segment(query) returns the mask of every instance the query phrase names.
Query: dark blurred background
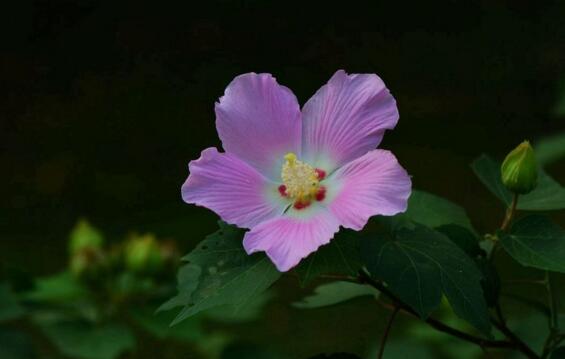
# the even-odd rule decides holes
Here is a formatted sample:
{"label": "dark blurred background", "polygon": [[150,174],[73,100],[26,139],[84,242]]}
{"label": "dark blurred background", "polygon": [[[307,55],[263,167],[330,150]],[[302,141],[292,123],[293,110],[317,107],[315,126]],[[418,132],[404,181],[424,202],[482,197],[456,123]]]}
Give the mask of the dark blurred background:
{"label": "dark blurred background", "polygon": [[[386,134],[382,147],[392,149],[413,178],[414,186],[446,197],[466,207],[479,232],[491,230],[501,219],[503,209],[472,174],[468,163],[483,151],[500,157],[524,139],[533,140],[565,129],[565,119],[554,111],[565,89],[565,3],[561,1],[347,1],[334,6],[328,2],[208,1],[180,2],[21,0],[1,10],[0,95],[0,262],[39,275],[52,273],[67,263],[66,236],[78,217],[85,217],[115,238],[133,229],[176,239],[185,252],[216,228],[214,213],[181,203],[180,186],[187,176],[187,161],[197,158],[203,148],[220,145],[215,131],[213,106],[227,84],[238,74],[252,71],[273,73],[280,83],[292,88],[302,105],[338,69],[379,74],[396,97],[401,116],[397,129]],[[280,304],[265,315],[264,324],[250,325],[249,334],[267,326],[281,346],[287,344],[301,353],[315,352],[326,345],[360,348],[377,339],[370,330],[385,324],[353,319],[354,307],[319,316],[294,312]],[[565,169],[561,161],[548,169],[559,182],[565,183]],[[293,285],[282,283],[286,297],[294,298]]]}

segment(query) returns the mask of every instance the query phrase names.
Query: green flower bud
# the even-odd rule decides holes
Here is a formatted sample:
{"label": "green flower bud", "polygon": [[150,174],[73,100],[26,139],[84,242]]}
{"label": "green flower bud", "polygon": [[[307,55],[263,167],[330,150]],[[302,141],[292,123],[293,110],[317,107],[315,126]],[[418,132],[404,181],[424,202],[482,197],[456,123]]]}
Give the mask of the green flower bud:
{"label": "green flower bud", "polygon": [[524,141],[508,154],[503,162],[501,169],[502,182],[508,189],[514,193],[521,194],[526,194],[530,192],[536,187],[538,174],[537,171],[537,165],[533,148],[528,141]]}
{"label": "green flower bud", "polygon": [[72,274],[77,278],[86,279],[94,278],[98,276],[104,268],[104,254],[100,249],[94,248],[84,248],[74,253],[70,259],[69,268]]}
{"label": "green flower bud", "polygon": [[142,236],[135,236],[127,243],[125,251],[125,260],[126,268],[137,273],[155,273],[162,269],[165,261],[162,255],[160,247],[155,237],[151,234],[147,234]]}
{"label": "green flower bud", "polygon": [[94,249],[98,250],[102,247],[104,240],[103,236],[97,229],[93,227],[86,220],[82,219],[77,222],[70,234],[69,241],[69,250],[72,255],[84,249]]}

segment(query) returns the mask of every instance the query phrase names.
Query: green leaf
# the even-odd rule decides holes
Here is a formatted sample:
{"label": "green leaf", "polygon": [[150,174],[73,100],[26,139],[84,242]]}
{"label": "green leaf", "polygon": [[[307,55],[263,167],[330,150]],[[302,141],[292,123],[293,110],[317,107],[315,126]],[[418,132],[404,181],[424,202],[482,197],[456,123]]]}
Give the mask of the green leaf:
{"label": "green leaf", "polygon": [[37,279],[33,290],[25,294],[25,299],[40,302],[65,302],[74,301],[79,298],[87,296],[87,290],[68,272],[61,272],[61,273],[48,277]]}
{"label": "green leaf", "polygon": [[509,233],[501,232],[499,234],[500,241],[505,250],[517,261],[522,265],[540,269],[565,273],[565,230],[552,222],[549,218],[539,215],[533,215],[522,218],[513,224]]}
{"label": "green leaf", "polygon": [[235,308],[231,305],[216,307],[205,312],[206,317],[220,322],[229,323],[236,323],[250,321],[259,319],[266,304],[273,298],[274,294],[272,291],[267,291],[260,293],[253,298],[245,305],[241,307]]}
{"label": "green leaf", "polygon": [[313,294],[302,299],[302,301],[294,303],[292,306],[303,309],[309,309],[323,307],[332,305],[347,301],[362,296],[370,296],[377,297],[380,293],[375,289],[366,285],[343,281],[338,281],[321,285],[315,289]]}
{"label": "green leaf", "polygon": [[413,221],[427,226],[431,228],[435,228],[444,225],[455,224],[468,229],[474,231],[469,219],[464,209],[460,206],[440,197],[423,191],[413,190],[408,202],[408,208],[406,212],[400,216],[405,217]]}
{"label": "green leaf", "polygon": [[130,310],[131,318],[143,329],[157,339],[188,343],[197,348],[202,357],[211,358],[218,358],[219,354],[228,343],[232,341],[231,335],[224,332],[213,332],[205,331],[205,321],[209,316],[209,311],[192,316],[173,326],[169,324],[174,320],[175,314],[173,311],[155,313],[152,309],[145,307],[141,308],[139,307]]}
{"label": "green leaf", "polygon": [[[223,358],[223,354],[224,350],[233,340],[233,336],[225,332],[211,332],[213,333],[208,333],[204,339],[199,341],[196,345],[199,353],[201,353],[203,358]],[[248,357],[251,359],[254,357]]]}
{"label": "green leaf", "polygon": [[0,322],[10,320],[16,319],[22,316],[25,312],[24,308],[20,305],[16,296],[11,287],[8,283],[0,283]]}
{"label": "green leaf", "polygon": [[[518,313],[507,319],[507,325],[514,334],[523,341],[535,352],[541,353],[542,351],[546,340],[549,334],[549,330],[548,326],[547,317],[541,313],[535,311],[531,312],[523,310],[522,312]],[[516,358],[524,359],[523,356],[516,356]]]}
{"label": "green leaf", "polygon": [[485,255],[485,251],[480,248],[478,239],[474,233],[463,227],[457,225],[451,224],[447,224],[436,228],[436,230],[440,232],[446,236],[469,256],[473,258]]}
{"label": "green leaf", "polygon": [[174,319],[176,313],[170,312],[161,312],[157,313],[149,308],[135,308],[130,311],[131,317],[147,332],[160,339],[172,339],[180,341],[195,342],[203,340],[206,336],[202,328],[202,316],[195,316],[188,319],[177,325],[171,327],[170,324]]}
{"label": "green leaf", "polygon": [[155,283],[151,277],[137,275],[134,273],[127,271],[123,271],[120,273],[118,273],[110,284],[111,286],[110,288],[114,295],[126,297],[130,296],[141,295],[148,293],[155,290]]}
{"label": "green leaf", "polygon": [[473,259],[476,265],[481,272],[483,276],[481,283],[486,302],[489,307],[494,307],[498,301],[500,290],[500,278],[496,269],[486,257],[486,253],[479,245],[478,239],[475,234],[464,228],[456,225],[445,225],[437,228],[437,230],[446,236],[469,256]]}
{"label": "green leaf", "polygon": [[517,209],[524,210],[539,211],[565,209],[565,188],[548,175],[542,170],[539,171],[538,186],[531,193],[521,196],[518,201]]}
{"label": "green leaf", "polygon": [[490,334],[490,324],[488,311],[481,286],[482,275],[471,259],[458,247],[442,234],[419,224],[413,224],[411,227],[399,227],[389,236],[381,234],[371,238],[365,238],[362,243],[363,249],[362,253],[368,270],[377,279],[383,280],[394,293],[402,300],[411,306],[422,318],[426,318],[440,303],[443,293],[447,297],[455,313],[481,331],[486,334]]}
{"label": "green leaf", "polygon": [[359,249],[359,240],[356,232],[345,230],[341,230],[330,243],[320,248],[315,252],[311,254],[298,265],[295,270],[298,275],[301,285],[304,286],[321,275],[327,274],[353,276],[357,276],[358,272],[362,267]]}
{"label": "green leaf", "polygon": [[495,307],[498,302],[501,288],[501,283],[499,275],[495,267],[490,260],[485,257],[475,258],[475,263],[483,275],[483,279],[481,280],[481,284],[487,305],[492,308]]}
{"label": "green leaf", "polygon": [[512,194],[507,190],[502,182],[500,170],[500,163],[488,156],[483,154],[472,162],[471,167],[480,180],[487,188],[507,206],[512,202]]}
{"label": "green leaf", "polygon": [[[519,197],[517,209],[526,210],[536,211],[565,209],[565,189],[542,170],[540,168],[537,187],[530,193]],[[487,155],[482,155],[471,164],[475,173],[487,188],[507,206],[511,205],[512,195],[504,186],[500,177],[500,164]]]}
{"label": "green leaf", "polygon": [[173,309],[173,308],[185,306],[191,299],[192,294],[196,289],[198,285],[198,280],[202,271],[198,265],[186,264],[180,268],[177,274],[177,288],[178,294],[163,304],[158,309],[158,311],[165,311]]}
{"label": "green leaf", "polygon": [[553,351],[552,352],[550,356],[550,359],[565,359],[565,346],[562,346],[557,348]]}
{"label": "green leaf", "polygon": [[[163,306],[167,308],[182,302],[184,308],[172,323],[175,324],[201,311],[218,306],[231,305],[236,312],[244,307],[258,295],[272,285],[281,275],[267,257],[263,254],[247,255],[242,246],[242,231],[233,226],[220,223],[220,229],[208,237],[195,249],[183,258],[189,267],[181,269],[187,272],[179,284],[181,291],[177,297]],[[195,275],[198,271],[193,266],[199,267],[200,271],[195,283]]]}
{"label": "green leaf", "polygon": [[55,345],[61,353],[67,356],[80,359],[112,359],[117,358],[125,352],[132,350],[135,346],[135,340],[132,334],[128,328],[120,324],[114,324],[96,325],[85,322],[57,322],[53,323],[42,323],[40,325],[45,334]]}
{"label": "green leaf", "polygon": [[0,358],[5,359],[26,359],[39,358],[34,352],[32,341],[28,334],[19,330],[12,328],[8,329],[0,328]]}
{"label": "green leaf", "polygon": [[535,150],[536,158],[542,166],[547,165],[555,161],[565,157],[565,132],[564,132],[544,138],[539,141],[535,143],[534,150]]}
{"label": "green leaf", "polygon": [[[430,354],[429,358],[435,358],[440,357],[444,358],[473,359],[481,358],[484,353],[479,347],[469,343],[463,342],[456,338],[436,330],[425,323],[421,321],[412,321],[405,330],[404,335],[417,343],[424,344],[429,348],[434,348],[435,355]],[[448,302],[444,299],[435,317],[448,326],[467,332],[472,329],[469,324],[456,316]],[[420,358],[417,352],[412,354],[413,357]],[[404,357],[396,357],[399,358],[411,357],[407,352]],[[387,359],[388,357],[388,344],[387,346]],[[404,338],[401,342],[405,342]]]}

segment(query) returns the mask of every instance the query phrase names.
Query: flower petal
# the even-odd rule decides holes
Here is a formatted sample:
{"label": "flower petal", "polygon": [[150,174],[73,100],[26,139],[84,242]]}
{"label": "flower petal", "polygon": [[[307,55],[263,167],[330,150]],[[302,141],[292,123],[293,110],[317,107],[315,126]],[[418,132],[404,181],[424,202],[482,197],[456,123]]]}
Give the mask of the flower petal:
{"label": "flower petal", "polygon": [[300,215],[297,211],[290,210],[284,215],[260,224],[246,233],[243,242],[244,247],[248,254],[264,250],[280,272],[284,272],[297,265],[303,259],[323,245],[328,243],[339,229],[339,224],[336,218],[324,208],[320,206],[313,206],[300,211]]}
{"label": "flower petal", "polygon": [[216,126],[225,151],[234,154],[254,167],[261,173],[274,180],[280,179],[280,170],[286,153],[290,152],[299,153],[301,144],[301,115],[298,101],[292,92],[287,88],[278,84],[272,75],[250,73],[237,76],[227,87],[224,95],[216,104]]}
{"label": "flower petal", "polygon": [[206,207],[217,213],[224,221],[245,228],[250,228],[265,220],[281,215],[288,204],[282,200],[277,190],[277,184],[269,181],[248,164],[231,154],[218,152],[216,148],[209,148],[202,151],[200,159],[189,162],[189,170],[190,174],[181,189],[183,200],[186,202]]}
{"label": "flower petal", "polygon": [[310,163],[327,171],[331,171],[377,147],[381,141],[385,130],[394,128],[399,118],[396,102],[382,80],[375,74],[348,74],[341,70],[335,73],[326,85],[320,88],[317,92],[305,105],[303,109],[303,157]]}
{"label": "flower petal", "polygon": [[374,150],[340,168],[328,178],[327,185],[331,190],[327,199],[328,207],[333,214],[338,218],[342,226],[356,230],[361,230],[365,225],[370,217],[376,215],[393,215],[405,211],[407,207],[407,202],[411,192],[411,180],[407,173],[400,165],[392,153],[385,150]]}

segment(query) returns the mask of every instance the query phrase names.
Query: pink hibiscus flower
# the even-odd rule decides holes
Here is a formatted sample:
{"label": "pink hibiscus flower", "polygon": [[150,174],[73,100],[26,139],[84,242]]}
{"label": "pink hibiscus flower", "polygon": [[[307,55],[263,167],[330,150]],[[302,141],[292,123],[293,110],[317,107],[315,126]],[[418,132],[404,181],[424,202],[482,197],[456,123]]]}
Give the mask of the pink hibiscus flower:
{"label": "pink hibiscus flower", "polygon": [[221,153],[215,148],[204,149],[200,158],[189,163],[189,176],[182,188],[182,196],[185,202],[207,207],[217,213],[224,221],[250,230],[245,233],[243,245],[248,254],[264,250],[280,272],[287,271],[321,246],[329,243],[340,226],[360,231],[372,215],[392,215],[405,211],[411,191],[411,179],[390,151],[377,149],[385,130],[394,128],[399,118],[396,102],[381,79],[375,74],[348,74],[340,70],[306,103],[301,111],[297,100],[291,90],[278,84],[272,75],[249,73],[238,76],[229,85],[215,107],[217,128],[225,153]]}

